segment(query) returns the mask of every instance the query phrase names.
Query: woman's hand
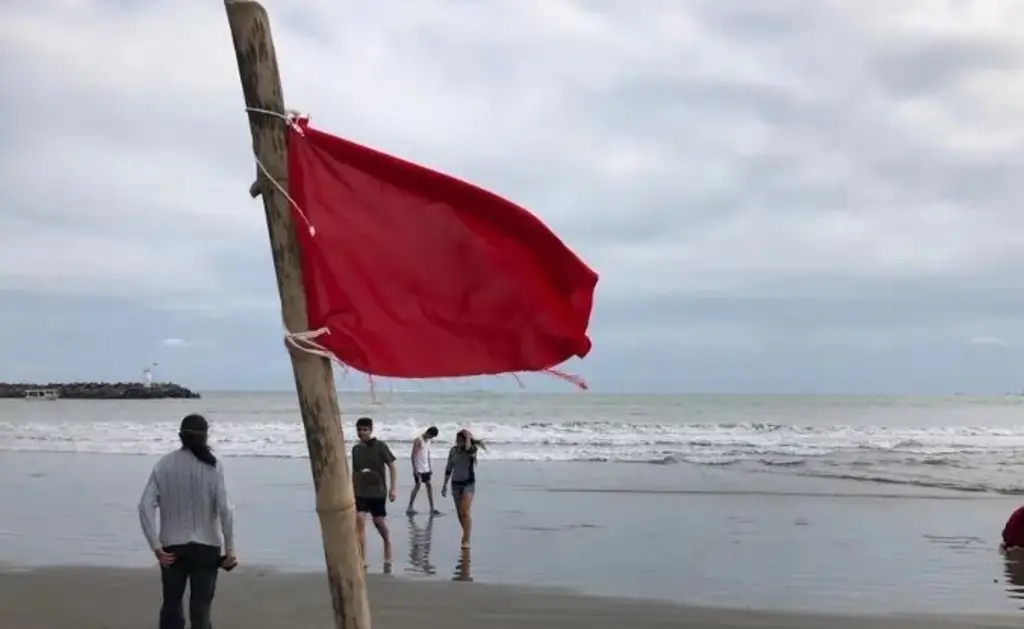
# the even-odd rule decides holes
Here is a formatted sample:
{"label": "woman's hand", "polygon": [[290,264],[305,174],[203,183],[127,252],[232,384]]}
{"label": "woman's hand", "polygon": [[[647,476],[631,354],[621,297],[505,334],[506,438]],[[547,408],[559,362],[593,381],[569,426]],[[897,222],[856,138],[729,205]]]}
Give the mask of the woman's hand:
{"label": "woman's hand", "polygon": [[442,486],[440,494],[441,494],[441,497],[446,497],[447,495],[447,486],[446,484]]}
{"label": "woman's hand", "polygon": [[161,566],[166,567],[172,565],[176,561],[176,557],[171,553],[165,551],[161,548],[156,548],[158,549],[154,549],[154,553],[158,562]]}

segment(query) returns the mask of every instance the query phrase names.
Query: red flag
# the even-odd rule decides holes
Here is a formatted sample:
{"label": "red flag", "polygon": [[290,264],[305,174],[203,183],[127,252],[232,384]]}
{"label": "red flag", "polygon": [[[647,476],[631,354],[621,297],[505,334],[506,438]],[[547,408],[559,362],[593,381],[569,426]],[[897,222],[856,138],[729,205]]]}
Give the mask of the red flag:
{"label": "red flag", "polygon": [[301,118],[288,135],[288,177],[301,253],[310,329],[329,331],[315,340],[343,363],[371,375],[402,378],[462,377],[524,371],[548,371],[572,356],[585,357],[592,345],[586,334],[598,277],[554,233],[525,209],[473,185],[309,127]]}

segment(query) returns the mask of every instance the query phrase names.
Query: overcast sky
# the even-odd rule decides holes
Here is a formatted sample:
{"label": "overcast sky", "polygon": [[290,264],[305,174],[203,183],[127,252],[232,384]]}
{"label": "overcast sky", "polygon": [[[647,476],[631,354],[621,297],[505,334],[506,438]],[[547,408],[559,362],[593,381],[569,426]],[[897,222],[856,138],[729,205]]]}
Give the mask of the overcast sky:
{"label": "overcast sky", "polygon": [[[595,350],[585,361],[567,366],[598,390],[753,392],[1006,392],[1024,387],[1024,2],[945,0],[644,0],[438,0],[416,3],[268,0],[288,106],[309,113],[317,127],[480,184],[533,210],[601,274],[591,332]],[[0,6],[0,249],[0,380],[137,379],[144,364],[159,362],[158,377],[201,389],[287,389],[292,387],[261,204],[246,195],[254,173],[248,128],[223,6],[215,0],[5,0]],[[558,381],[530,379],[530,388],[570,390]],[[471,386],[505,386],[509,381],[490,378]]]}

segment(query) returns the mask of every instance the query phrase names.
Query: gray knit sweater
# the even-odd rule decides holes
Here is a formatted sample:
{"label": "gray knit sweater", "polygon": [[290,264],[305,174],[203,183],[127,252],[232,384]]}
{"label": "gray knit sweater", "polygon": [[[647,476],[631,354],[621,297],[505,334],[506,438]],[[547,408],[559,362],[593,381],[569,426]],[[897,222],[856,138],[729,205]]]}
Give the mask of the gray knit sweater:
{"label": "gray knit sweater", "polygon": [[[234,548],[233,510],[226,491],[222,461],[218,459],[216,468],[201,462],[189,451],[182,449],[166,455],[155,465],[138,506],[140,521],[144,535],[152,549],[169,546],[196,543],[223,548],[225,552],[232,553]],[[159,511],[159,526],[157,526],[157,511]]]}

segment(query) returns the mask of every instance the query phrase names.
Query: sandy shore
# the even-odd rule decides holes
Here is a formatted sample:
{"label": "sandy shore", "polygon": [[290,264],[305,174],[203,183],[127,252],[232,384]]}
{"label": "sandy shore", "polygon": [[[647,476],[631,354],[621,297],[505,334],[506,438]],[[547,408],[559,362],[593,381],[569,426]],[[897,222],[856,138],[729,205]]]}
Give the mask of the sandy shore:
{"label": "sandy shore", "polygon": [[[452,582],[418,582],[414,579],[370,577],[370,592],[376,629],[404,629],[408,627],[445,627],[449,629],[500,629],[554,627],[598,629],[617,627],[645,627],[795,629],[825,627],[832,629],[882,628],[919,629],[986,627],[1020,627],[1021,618],[892,616],[823,616],[685,607],[608,598],[584,597],[561,591]],[[32,571],[0,571],[0,627],[15,629],[131,629],[156,626],[156,613],[159,602],[159,582],[156,570],[89,568],[57,568]],[[318,574],[290,575],[254,568],[243,568],[221,577],[214,619],[218,629],[276,629],[290,627],[333,629],[325,578]]]}

